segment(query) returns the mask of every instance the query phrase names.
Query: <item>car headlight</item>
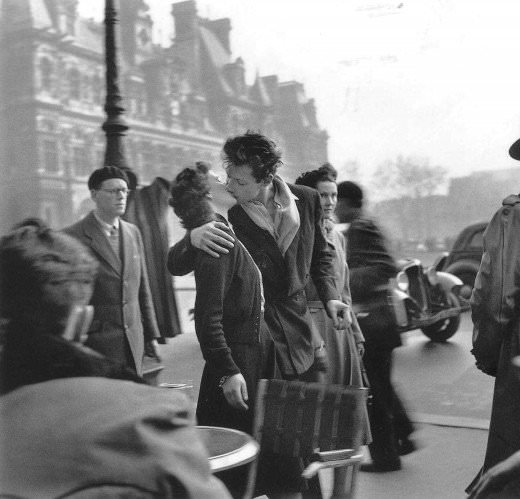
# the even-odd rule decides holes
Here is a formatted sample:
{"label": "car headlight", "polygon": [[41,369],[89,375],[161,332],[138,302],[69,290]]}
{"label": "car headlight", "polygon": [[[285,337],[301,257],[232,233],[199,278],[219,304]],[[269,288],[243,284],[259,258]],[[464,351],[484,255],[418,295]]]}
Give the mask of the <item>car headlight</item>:
{"label": "car headlight", "polygon": [[405,272],[399,272],[396,277],[397,285],[399,289],[405,292],[407,292],[409,287],[409,281],[407,276]]}

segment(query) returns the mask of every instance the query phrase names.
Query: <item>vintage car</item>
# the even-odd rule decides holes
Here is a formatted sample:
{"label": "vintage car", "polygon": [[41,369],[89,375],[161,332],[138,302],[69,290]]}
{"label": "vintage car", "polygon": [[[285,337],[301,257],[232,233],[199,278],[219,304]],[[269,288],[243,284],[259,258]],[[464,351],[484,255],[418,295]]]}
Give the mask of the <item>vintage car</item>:
{"label": "vintage car", "polygon": [[417,329],[421,329],[423,333],[433,341],[438,342],[444,342],[455,334],[459,327],[461,313],[469,309],[468,301],[460,294],[464,282],[455,275],[437,270],[437,262],[425,270],[418,259],[403,260],[400,264],[401,269],[396,278],[391,280],[389,292],[389,300],[398,329],[402,332]]}
{"label": "vintage car", "polygon": [[437,270],[439,270],[450,273],[460,278],[463,282],[463,286],[461,290],[461,296],[469,299],[480,264],[483,251],[483,235],[484,231],[487,226],[487,222],[480,222],[469,225],[462,230],[457,237],[450,252],[444,252],[437,263]]}

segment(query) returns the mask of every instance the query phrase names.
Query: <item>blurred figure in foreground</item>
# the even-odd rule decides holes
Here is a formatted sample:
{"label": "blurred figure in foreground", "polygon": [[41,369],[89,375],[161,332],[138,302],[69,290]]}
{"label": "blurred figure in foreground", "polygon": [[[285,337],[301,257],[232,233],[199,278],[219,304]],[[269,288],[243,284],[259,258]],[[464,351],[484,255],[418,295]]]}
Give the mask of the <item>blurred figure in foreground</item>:
{"label": "blurred figure in foreground", "polygon": [[[0,495],[12,497],[55,497],[224,498],[230,497],[222,484],[211,475],[206,452],[194,428],[194,417],[190,401],[182,394],[142,385],[135,373],[80,344],[81,334],[88,328],[89,316],[86,312],[92,291],[97,264],[83,245],[68,235],[50,230],[39,220],[31,220],[23,223],[0,241],[0,311],[6,327],[1,363],[3,394],[0,398]],[[124,379],[106,379],[107,375]]]}
{"label": "blurred figure in foreground", "polygon": [[[520,449],[507,458],[499,462],[479,475],[477,481],[467,488],[469,493],[468,499],[515,499],[520,497]],[[520,356],[516,356],[512,360],[510,368],[516,378],[520,380]],[[516,422],[517,427],[519,422]]]}
{"label": "blurred figure in foreground", "polygon": [[92,315],[87,306],[91,297],[98,264],[82,244],[70,236],[50,229],[36,218],[23,222],[9,234],[2,238],[0,244],[0,306],[1,318],[5,321],[0,374],[1,393],[5,393],[24,385],[73,376],[102,376],[143,382],[134,372],[125,368],[123,364],[110,361],[96,352],[80,345],[80,335],[88,329]]}
{"label": "blurred figure in foreground", "polygon": [[[362,374],[361,359],[364,353],[364,339],[356,318],[351,310],[349,314],[351,322],[346,324],[345,330],[337,330],[325,311],[322,303],[319,299],[314,285],[310,281],[305,289],[311,314],[320,339],[324,342],[324,351],[327,360],[326,379],[328,383],[364,387]],[[345,304],[352,305],[349,281],[349,271],[346,259],[346,239],[335,226],[335,211],[337,200],[336,170],[330,164],[326,163],[318,169],[306,172],[296,179],[295,184],[308,186],[317,190],[319,195],[324,215],[323,223],[325,236],[328,244],[334,252],[334,264],[337,290]],[[339,497],[344,490],[344,486],[347,469],[337,467],[334,471],[334,484],[332,497]],[[362,444],[366,445],[371,442],[369,423],[367,414],[365,437]]]}
{"label": "blurred figure in foreground", "polygon": [[336,210],[338,222],[350,224],[345,234],[347,241],[347,261],[350,272],[350,287],[354,306],[358,305],[369,312],[357,318],[365,339],[365,354],[363,358],[372,393],[372,402],[369,412],[373,442],[369,445],[372,462],[361,465],[361,470],[377,472],[393,471],[401,468],[400,456],[415,451],[415,444],[408,438],[413,431],[413,427],[400,400],[395,391],[391,381],[392,350],[401,345],[401,339],[391,312],[387,303],[388,281],[397,274],[397,267],[382,231],[363,211],[363,192],[357,184],[349,181],[338,183],[338,200]]}
{"label": "blurred figure in foreground", "polygon": [[[520,449],[520,381],[512,366],[511,360],[520,353],[520,238],[520,195],[511,195],[502,200],[502,205],[490,221],[484,233],[484,250],[470,302],[473,322],[473,347],[472,352],[476,359],[476,366],[485,373],[496,377],[486,454],[480,475]],[[511,146],[509,153],[514,159],[520,160],[520,139]]]}
{"label": "blurred figure in foreground", "polygon": [[88,185],[96,208],[80,221],[64,230],[87,246],[99,261],[99,270],[91,302],[94,307],[94,319],[88,333],[87,345],[108,357],[124,364],[142,376],[143,355],[158,358],[155,339],[159,337],[159,333],[152,301],[141,235],[137,227],[121,219],[125,212],[129,189],[129,180],[126,173],[117,167],[106,166],[94,171],[89,178]]}

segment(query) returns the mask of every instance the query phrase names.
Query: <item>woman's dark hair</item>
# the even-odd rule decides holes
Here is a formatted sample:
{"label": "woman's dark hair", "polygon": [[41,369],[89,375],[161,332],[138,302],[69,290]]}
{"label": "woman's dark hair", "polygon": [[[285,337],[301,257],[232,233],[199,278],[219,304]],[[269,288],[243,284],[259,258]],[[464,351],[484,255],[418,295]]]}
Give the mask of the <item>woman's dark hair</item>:
{"label": "woman's dark hair", "polygon": [[305,172],[296,179],[295,184],[304,185],[315,189],[318,183],[326,181],[333,182],[335,183],[337,178],[337,171],[330,163],[326,163],[317,169]]}
{"label": "woman's dark hair", "polygon": [[270,175],[276,174],[278,167],[282,165],[281,154],[275,143],[266,137],[258,133],[248,130],[244,135],[228,138],[224,145],[222,155],[225,166],[242,166],[246,165],[252,167],[252,175],[257,181],[261,181],[265,179]]}
{"label": "woman's dark hair", "polygon": [[43,285],[65,272],[83,272],[89,274],[92,278],[96,275],[98,263],[85,246],[75,238],[64,233],[50,229],[43,221],[35,218],[29,218],[18,224],[5,236],[0,239],[0,315],[7,319],[29,320],[29,318],[48,313],[52,305],[46,301],[43,291]]}
{"label": "woman's dark hair", "polygon": [[210,197],[210,186],[207,173],[209,169],[207,163],[201,162],[197,162],[194,168],[186,168],[180,172],[172,183],[170,189],[170,195],[169,204],[173,208],[175,213],[181,220],[183,227],[189,230],[200,226],[215,219],[215,213],[209,201]]}

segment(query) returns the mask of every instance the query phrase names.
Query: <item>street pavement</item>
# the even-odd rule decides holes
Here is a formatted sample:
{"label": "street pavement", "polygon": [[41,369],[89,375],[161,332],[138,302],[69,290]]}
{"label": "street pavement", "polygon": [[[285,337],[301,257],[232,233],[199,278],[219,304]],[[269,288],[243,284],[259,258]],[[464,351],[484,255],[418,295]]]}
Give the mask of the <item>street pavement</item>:
{"label": "street pavement", "polygon": [[[459,331],[447,344],[432,344],[419,330],[403,335],[404,346],[396,350],[394,362],[394,381],[407,405],[418,430],[413,434],[420,448],[415,452],[402,458],[403,470],[389,473],[358,473],[357,499],[456,499],[465,497],[464,489],[476,474],[482,463],[485,451],[493,385],[493,380],[477,371],[469,351],[471,340],[471,322],[466,313]],[[192,323],[187,315],[182,319],[185,333],[159,346],[165,368],[161,375],[161,382],[183,383],[187,385],[186,393],[196,401],[203,362]],[[331,474],[325,471],[321,476],[324,490],[329,492],[331,485]]]}

